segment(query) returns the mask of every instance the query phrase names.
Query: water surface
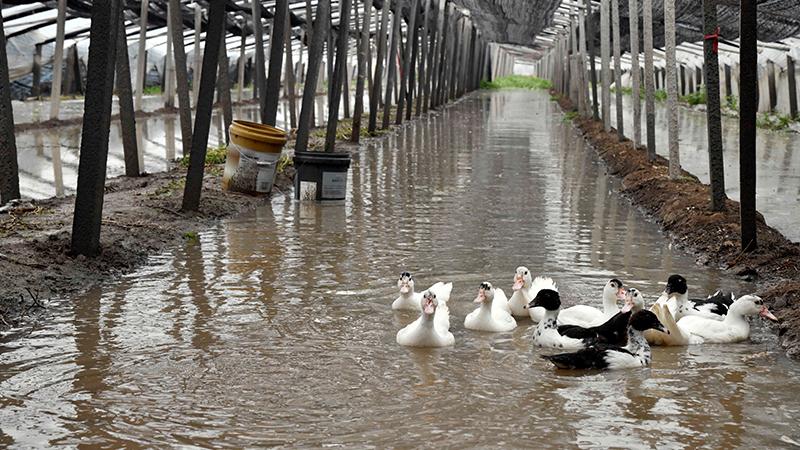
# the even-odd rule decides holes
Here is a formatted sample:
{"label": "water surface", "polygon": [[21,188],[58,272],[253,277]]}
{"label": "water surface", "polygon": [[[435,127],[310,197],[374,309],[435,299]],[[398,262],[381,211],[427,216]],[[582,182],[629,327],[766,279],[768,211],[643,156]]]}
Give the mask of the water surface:
{"label": "water surface", "polygon": [[[800,438],[800,365],[785,359],[773,335],[756,322],[751,343],[654,349],[652,368],[608,373],[556,372],[530,344],[531,324],[526,321],[514,332],[493,334],[468,331],[462,327],[480,281],[488,280],[510,292],[514,268],[521,264],[556,279],[566,303],[600,303],[600,290],[612,275],[654,299],[670,272],[687,276],[692,294],[700,295],[721,285],[741,293],[753,289],[715,269],[696,265],[693,257],[671,246],[660,230],[616,192],[617,185],[542,92],[503,91],[474,94],[450,108],[408,125],[385,141],[368,144],[354,155],[345,205],[298,204],[288,196],[277,196],[270,205],[201,233],[199,241],[152,258],[141,270],[59,305],[53,319],[34,330],[15,331],[0,339],[0,445],[13,447],[78,446],[198,446],[489,447],[778,448]],[[454,281],[450,320],[457,343],[452,348],[420,350],[396,346],[395,333],[415,315],[390,311],[400,271],[411,270],[421,288],[440,280]]]}

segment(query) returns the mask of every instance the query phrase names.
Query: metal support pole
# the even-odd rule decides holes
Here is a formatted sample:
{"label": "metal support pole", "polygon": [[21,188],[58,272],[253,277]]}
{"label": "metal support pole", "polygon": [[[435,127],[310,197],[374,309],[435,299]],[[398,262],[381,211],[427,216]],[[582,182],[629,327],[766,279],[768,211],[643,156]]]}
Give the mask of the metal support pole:
{"label": "metal support pole", "polygon": [[92,3],[89,53],[87,68],[87,91],[85,101],[77,185],[71,240],[71,250],[74,255],[97,256],[100,251],[100,236],[106,172],[114,75],[116,63],[116,51],[121,13],[120,0],[97,0]]}

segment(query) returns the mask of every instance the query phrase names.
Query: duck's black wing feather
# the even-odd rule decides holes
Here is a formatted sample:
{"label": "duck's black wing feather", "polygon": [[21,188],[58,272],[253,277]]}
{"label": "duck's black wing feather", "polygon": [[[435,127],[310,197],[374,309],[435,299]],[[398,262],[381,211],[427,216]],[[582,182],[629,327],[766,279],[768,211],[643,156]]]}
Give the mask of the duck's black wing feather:
{"label": "duck's black wing feather", "polygon": [[600,326],[594,327],[598,342],[606,344],[623,346],[627,344],[627,327],[633,311],[628,311],[626,312],[619,312],[613,316]]}
{"label": "duck's black wing feather", "polygon": [[577,325],[560,325],[557,329],[562,336],[566,336],[571,338],[580,339],[596,339],[597,337],[596,327],[585,328]]}
{"label": "duck's black wing feather", "polygon": [[700,310],[704,309],[714,314],[722,316],[726,315],[730,306],[733,302],[733,293],[726,293],[720,290],[719,290],[706,299],[691,299],[693,309]]}
{"label": "duck's black wing feather", "polygon": [[552,355],[541,355],[542,358],[549,361],[560,369],[608,369],[608,363],[606,360],[607,353],[610,349],[619,352],[630,353],[627,349],[613,345],[596,344],[584,349],[571,353],[564,353]]}

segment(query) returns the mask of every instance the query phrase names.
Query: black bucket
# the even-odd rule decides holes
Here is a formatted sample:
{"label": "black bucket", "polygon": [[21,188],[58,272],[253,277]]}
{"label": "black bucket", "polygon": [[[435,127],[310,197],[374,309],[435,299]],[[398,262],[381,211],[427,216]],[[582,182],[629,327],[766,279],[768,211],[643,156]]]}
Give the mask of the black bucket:
{"label": "black bucket", "polygon": [[293,160],[296,172],[294,185],[295,191],[295,200],[310,200],[323,201],[344,200],[346,196],[347,176],[351,160],[350,154],[346,152],[337,152],[333,153],[323,152],[295,152]]}

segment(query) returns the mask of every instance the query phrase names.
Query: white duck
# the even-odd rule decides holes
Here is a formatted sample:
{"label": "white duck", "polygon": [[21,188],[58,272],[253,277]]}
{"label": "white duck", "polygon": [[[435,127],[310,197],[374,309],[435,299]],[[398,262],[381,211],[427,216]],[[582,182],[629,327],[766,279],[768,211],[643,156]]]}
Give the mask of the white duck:
{"label": "white duck", "polygon": [[[411,273],[404,271],[400,275],[397,285],[400,292],[399,296],[392,304],[392,310],[403,310],[420,311],[422,297],[422,293],[415,292],[415,286],[413,277]],[[444,291],[445,287],[445,283],[441,282],[437,282],[428,289],[438,294]],[[448,292],[447,298],[450,297]],[[450,287],[452,291],[452,284]]]}
{"label": "white duck", "polygon": [[763,303],[760,297],[753,295],[745,295],[734,301],[729,308],[724,320],[720,321],[712,318],[707,318],[694,315],[686,315],[677,322],[677,327],[685,334],[689,334],[689,343],[731,343],[738,342],[748,339],[750,335],[750,325],[746,317],[756,315],[772,321],[778,320]]}
{"label": "white duck", "polygon": [[590,344],[590,340],[573,338],[566,336],[560,334],[557,328],[557,322],[559,314],[561,302],[557,291],[548,289],[542,289],[538,293],[534,300],[530,302],[529,307],[543,307],[545,311],[544,317],[538,324],[534,332],[533,339],[533,345],[540,347],[544,347],[564,349],[579,349],[584,348]]}
{"label": "white duck", "polygon": [[464,324],[465,328],[478,331],[497,332],[511,331],[516,328],[517,324],[514,318],[507,310],[508,300],[502,289],[493,287],[488,281],[480,284],[478,295],[474,302],[480,304],[478,308],[466,316]]}
{"label": "white duck", "polygon": [[669,277],[664,290],[661,295],[656,301],[654,306],[659,305],[663,309],[666,307],[676,321],[680,319],[687,314],[690,307],[688,297],[688,288],[686,280],[682,275],[674,274]]}
{"label": "white duck", "polygon": [[620,311],[617,303],[617,299],[625,299],[625,294],[623,284],[619,279],[613,278],[606,283],[603,289],[603,310],[593,307],[585,305],[577,305],[564,309],[559,315],[559,324],[566,325],[576,325],[586,328],[601,325]]}
{"label": "white duck", "polygon": [[521,266],[515,270],[514,283],[512,289],[514,292],[508,303],[511,313],[514,317],[521,318],[529,317],[529,312],[527,308],[528,303],[535,297],[532,284],[532,276],[527,267]]}
{"label": "white duck", "polygon": [[[396,336],[397,343],[404,346],[421,347],[439,347],[450,346],[454,344],[454,336],[449,330],[449,311],[447,304],[452,287],[452,283],[447,283],[439,295],[430,290],[423,292],[422,299],[420,304],[421,314],[419,318],[399,331]],[[437,298],[441,295],[446,298],[441,301]]]}

